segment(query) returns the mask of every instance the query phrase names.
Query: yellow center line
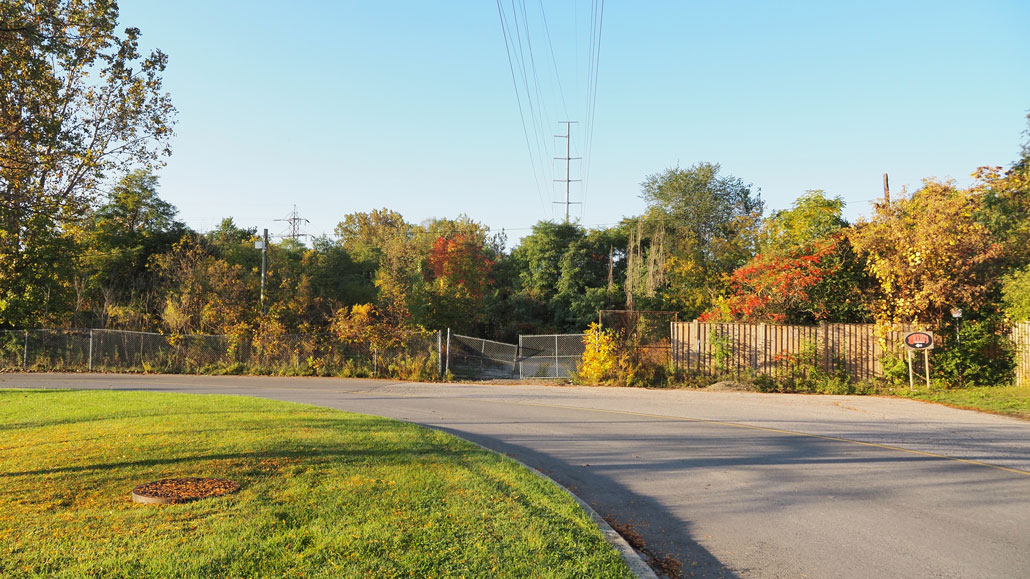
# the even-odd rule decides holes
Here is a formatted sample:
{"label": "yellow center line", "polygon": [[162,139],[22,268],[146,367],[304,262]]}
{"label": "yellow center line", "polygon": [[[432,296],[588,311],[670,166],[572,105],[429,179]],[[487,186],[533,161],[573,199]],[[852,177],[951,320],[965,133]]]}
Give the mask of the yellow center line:
{"label": "yellow center line", "polygon": [[[663,419],[685,422],[706,424],[767,432],[846,443],[950,461],[988,468],[1030,477],[1030,471],[1017,469],[970,459],[966,459],[884,444],[831,436],[726,421],[620,410],[593,408],[533,402],[461,397],[450,397],[450,399],[474,402],[485,402],[508,405],[518,405],[567,410],[571,410]],[[375,392],[379,394],[385,394],[395,396],[410,396],[406,393],[395,393]],[[362,393],[372,393],[370,390]]]}

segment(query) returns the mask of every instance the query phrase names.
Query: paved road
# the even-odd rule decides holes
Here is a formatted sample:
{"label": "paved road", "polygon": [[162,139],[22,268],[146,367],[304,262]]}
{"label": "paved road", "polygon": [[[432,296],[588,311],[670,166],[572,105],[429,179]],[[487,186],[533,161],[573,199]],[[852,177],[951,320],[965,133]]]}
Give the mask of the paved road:
{"label": "paved road", "polygon": [[1027,422],[907,401],[864,397],[806,396],[545,386],[439,385],[333,379],[99,375],[0,375],[0,387],[45,387],[138,389],[237,394],[303,402],[397,418],[441,428],[507,454],[547,473],[619,525],[631,525],[646,540],[649,553],[681,560],[685,577],[925,578],[1030,577],[1030,426]]}

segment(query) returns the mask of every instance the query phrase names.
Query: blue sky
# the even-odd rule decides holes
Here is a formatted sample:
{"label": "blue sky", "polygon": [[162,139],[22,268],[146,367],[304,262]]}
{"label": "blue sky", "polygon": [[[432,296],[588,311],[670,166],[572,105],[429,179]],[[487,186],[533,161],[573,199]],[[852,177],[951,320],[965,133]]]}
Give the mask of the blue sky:
{"label": "blue sky", "polygon": [[[121,0],[121,25],[141,28],[144,48],[159,48],[170,56],[164,82],[179,111],[173,154],[160,174],[162,195],[189,225],[204,232],[229,215],[241,225],[282,233],[294,204],[309,234],[330,233],[347,213],[388,207],[412,222],[465,214],[495,230],[506,229],[512,244],[540,219],[561,219],[563,190],[550,180],[564,178],[564,165],[550,158],[564,155],[563,120],[574,120],[571,155],[587,157],[572,164],[572,199],[572,215],[587,227],[607,225],[643,212],[639,185],[648,175],[702,161],[721,163],[723,172],[758,186],[769,210],[786,208],[808,188],[844,197],[851,221],[869,213],[869,201],[882,194],[882,173],[890,173],[892,192],[916,188],[924,177],[954,178],[963,186],[978,165],[1006,165],[1017,157],[1030,107],[1030,1],[969,2],[604,2],[595,93],[591,91],[591,13],[596,3],[587,0],[515,1],[520,35],[528,26],[537,83],[517,100],[503,31],[515,32],[512,0],[501,1],[508,28],[502,28],[497,1],[234,2]],[[594,93],[592,124],[586,115]]]}

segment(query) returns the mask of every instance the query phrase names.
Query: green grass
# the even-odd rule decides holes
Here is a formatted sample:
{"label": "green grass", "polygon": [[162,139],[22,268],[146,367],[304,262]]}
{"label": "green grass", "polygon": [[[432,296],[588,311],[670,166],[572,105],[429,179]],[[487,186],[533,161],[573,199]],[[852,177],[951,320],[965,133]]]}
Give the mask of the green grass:
{"label": "green grass", "polygon": [[[486,577],[631,577],[630,572],[590,519],[565,492],[504,457],[486,451],[450,435],[405,423],[309,406],[239,397],[130,392],[0,390],[0,577]],[[225,477],[243,484],[238,494],[179,505],[155,506],[133,504],[129,494],[136,485],[158,479],[183,476]]]}
{"label": "green grass", "polygon": [[990,387],[975,387],[945,390],[938,389],[928,390],[924,387],[911,391],[900,388],[892,390],[895,395],[949,405],[960,408],[978,410],[993,413],[1013,416],[1025,419],[1030,419],[1030,386],[992,386]]}

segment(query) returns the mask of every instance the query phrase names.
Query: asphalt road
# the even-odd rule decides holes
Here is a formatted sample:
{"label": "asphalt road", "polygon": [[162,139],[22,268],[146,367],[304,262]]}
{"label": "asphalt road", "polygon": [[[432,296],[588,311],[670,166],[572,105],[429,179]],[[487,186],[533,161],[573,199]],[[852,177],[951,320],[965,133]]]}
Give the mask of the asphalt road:
{"label": "asphalt road", "polygon": [[567,487],[618,526],[630,525],[646,541],[649,554],[681,561],[684,577],[881,578],[1030,578],[1030,422],[901,400],[861,397],[766,395],[748,393],[560,387],[541,385],[433,385],[383,381],[306,378],[0,374],[0,387],[102,388],[238,394],[309,403],[411,421],[446,430],[513,457],[540,470]]}

